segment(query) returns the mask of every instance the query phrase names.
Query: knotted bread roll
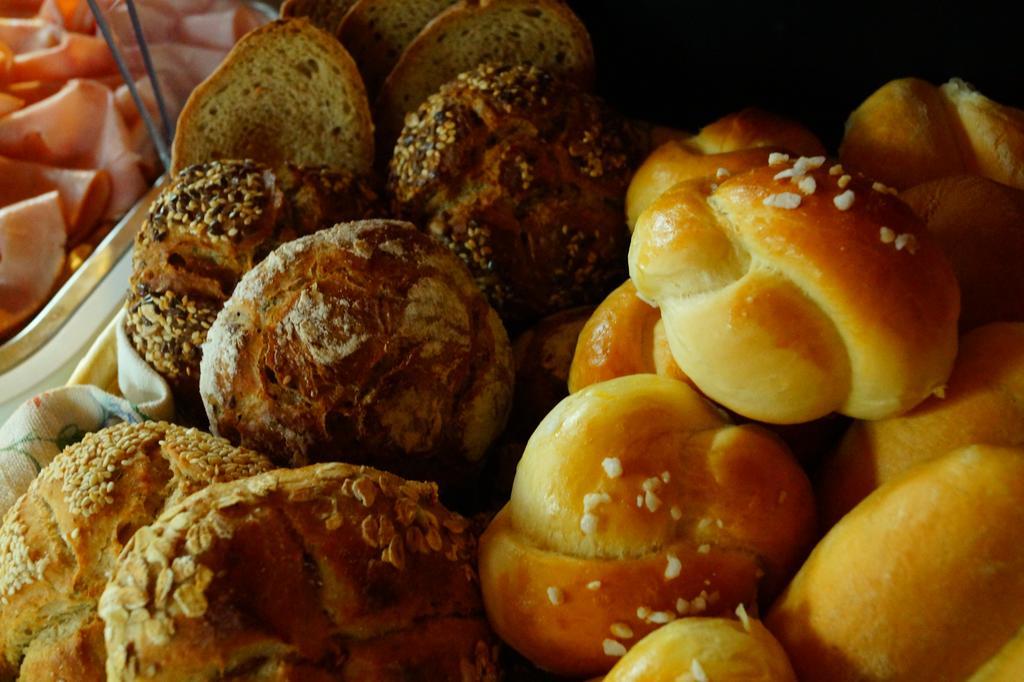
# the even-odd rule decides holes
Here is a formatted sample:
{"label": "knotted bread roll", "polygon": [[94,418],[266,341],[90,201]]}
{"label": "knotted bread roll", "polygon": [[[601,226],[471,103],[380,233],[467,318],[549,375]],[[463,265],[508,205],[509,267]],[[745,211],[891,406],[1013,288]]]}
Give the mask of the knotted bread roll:
{"label": "knotted bread roll", "polygon": [[659,310],[639,298],[632,280],[628,280],[604,299],[593,313],[580,332],[573,357],[568,379],[569,392],[576,392],[592,384],[622,376],[637,374],[656,374],[686,381],[686,377],[678,367],[671,355]]}
{"label": "knotted bread roll", "polygon": [[786,650],[799,679],[837,682],[870,680],[909,681],[964,681],[1004,648],[1008,659],[1020,644],[1012,642],[1024,628],[1024,465],[1024,449],[971,446],[922,465],[879,488],[838,523],[818,544],[764,621]]}
{"label": "knotted bread roll", "polygon": [[792,163],[777,154],[773,164],[722,180],[714,189],[707,180],[682,183],[660,197],[638,220],[629,255],[630,274],[640,296],[660,307],[671,351],[681,370],[710,398],[747,418],[776,423],[803,423],[836,411],[859,418],[878,419],[912,408],[947,380],[955,354],[959,295],[953,271],[938,247],[925,236],[921,221],[883,186],[845,174],[841,166],[826,167],[824,157],[801,158]]}
{"label": "knotted bread roll", "polygon": [[962,337],[956,364],[948,382],[939,395],[931,397],[906,414],[878,421],[857,421],[848,429],[835,453],[825,462],[819,474],[818,497],[821,517],[827,527],[833,524],[876,488],[915,466],[943,455],[951,450],[973,444],[1024,446],[1024,323],[993,323],[972,331]]}
{"label": "knotted bread roll", "polygon": [[632,230],[641,213],[665,191],[681,181],[703,178],[719,179],[768,163],[770,151],[787,152],[809,156],[824,154],[825,150],[815,135],[799,124],[759,109],[745,109],[726,116],[704,127],[697,135],[669,140],[657,147],[646,159],[633,176],[626,195],[627,222]]}
{"label": "knotted bread roll", "polygon": [[504,426],[511,398],[512,372],[509,342],[503,326],[457,257],[430,237],[401,221],[360,221],[342,224],[283,245],[245,275],[210,329],[202,360],[200,388],[213,430],[229,439],[267,452],[279,463],[296,466],[315,461],[365,462],[415,478],[438,481],[455,488],[471,479],[485,451]]}
{"label": "knotted bread roll", "polygon": [[782,647],[760,622],[747,616],[744,610],[738,608],[739,619],[694,617],[675,621],[651,633],[633,647],[604,678],[603,682],[696,682],[717,680],[751,682],[796,682],[796,677]]}
{"label": "knotted bread roll", "polygon": [[230,481],[270,470],[271,462],[260,453],[233,447],[223,440],[198,431],[164,423],[150,422],[135,424],[123,423],[86,436],[79,442],[69,446],[45,468],[5,516],[0,531],[0,681],[58,679],[88,682],[104,680],[105,653],[102,622],[97,614],[97,602],[124,546],[139,529],[151,523],[163,510],[212,483]]}
{"label": "knotted bread roll", "polygon": [[1002,183],[1024,189],[1024,111],[999,104],[986,97],[962,80],[955,78],[939,87],[914,77],[890,81],[871,95],[850,115],[839,153],[843,163],[876,179],[901,189],[946,176],[967,173],[985,176]]}
{"label": "knotted bread roll", "polygon": [[461,682],[496,681],[494,640],[484,617],[474,565],[476,544],[468,520],[441,507],[434,484],[411,482],[369,468],[331,462],[293,470],[281,469],[230,484],[213,486],[167,510],[154,524],[140,530],[126,547],[101,598],[99,611],[105,625],[108,680],[204,680],[401,681],[413,679]]}
{"label": "knotted bread roll", "polygon": [[784,445],[770,434],[754,426],[733,426],[710,404],[682,382],[653,375],[636,375],[589,386],[563,400],[544,420],[530,439],[518,469],[510,501],[481,537],[480,570],[485,603],[492,626],[504,640],[538,666],[563,675],[591,675],[605,673],[629,647],[653,629],[680,616],[731,613],[740,602],[752,606],[780,587],[798,562],[813,532],[813,503],[808,480]]}

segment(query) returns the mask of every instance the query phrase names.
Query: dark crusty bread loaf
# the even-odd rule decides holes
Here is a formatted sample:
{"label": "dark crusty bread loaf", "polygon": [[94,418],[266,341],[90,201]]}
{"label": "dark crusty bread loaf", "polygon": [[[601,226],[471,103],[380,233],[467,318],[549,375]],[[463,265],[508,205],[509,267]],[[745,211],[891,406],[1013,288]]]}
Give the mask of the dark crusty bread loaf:
{"label": "dark crusty bread loaf", "polygon": [[343,44],[357,62],[371,99],[375,97],[380,87],[406,48],[429,22],[454,3],[454,0],[357,0],[342,20],[338,35]]}
{"label": "dark crusty bread loaf", "polygon": [[252,158],[277,168],[288,162],[309,166],[320,165],[361,175],[369,173],[374,159],[373,127],[366,92],[354,61],[335,38],[304,19],[277,20],[246,35],[238,42],[216,71],[193,91],[179,117],[173,149],[172,171],[177,172],[192,164],[223,158]]}
{"label": "dark crusty bread loaf", "polygon": [[467,263],[478,283],[509,325],[523,324],[571,306],[595,302],[623,279],[627,233],[622,205],[636,153],[624,122],[598,99],[535,67],[485,65],[459,76],[428,99],[408,121],[391,162],[389,184],[396,212],[442,240]]}
{"label": "dark crusty bread loaf", "polygon": [[215,679],[333,681],[496,681],[494,640],[484,616],[476,571],[476,543],[467,520],[440,506],[435,485],[407,481],[372,469],[331,462],[294,470],[278,470],[231,484],[213,486],[165,513],[156,523],[140,531],[126,549],[99,604],[106,630],[108,680],[184,680]]}
{"label": "dark crusty bread loaf", "polygon": [[367,217],[375,213],[376,195],[365,183],[345,173],[286,165],[275,173],[267,166],[252,161],[225,160],[199,164],[185,169],[160,193],[136,239],[125,327],[129,341],[142,357],[171,384],[180,420],[205,425],[205,413],[198,391],[200,348],[212,322],[243,274],[281,243],[343,220]]}
{"label": "dark crusty bread loaf", "polygon": [[355,0],[286,0],[281,5],[280,13],[282,18],[305,17],[317,26],[337,37],[343,17],[355,3]]}
{"label": "dark crusty bread loaf", "polygon": [[589,89],[594,82],[594,56],[590,38],[585,27],[568,6],[557,0],[464,0],[445,11],[428,24],[405,50],[384,83],[374,105],[382,154],[386,153],[401,129],[407,113],[415,111],[418,106],[445,83],[485,62],[504,64],[528,63],[549,72],[562,76],[584,89]]}
{"label": "dark crusty bread loaf", "polygon": [[487,448],[503,428],[511,398],[512,372],[509,343],[504,329],[460,261],[441,245],[406,222],[378,220],[347,223],[283,245],[245,275],[212,326],[203,353],[200,388],[214,432],[269,453],[278,463],[294,465],[333,460],[370,464],[417,479],[455,485],[469,479]]}
{"label": "dark crusty bread loaf", "polygon": [[270,470],[270,462],[259,453],[237,448],[208,434],[168,424],[149,422],[138,424],[121,424],[86,436],[82,441],[67,448],[36,478],[28,490],[7,513],[0,528],[0,680],[36,680],[64,679],[79,682],[104,680],[103,626],[97,615],[97,603],[121,550],[137,530],[152,522],[162,510],[212,483],[232,480]]}

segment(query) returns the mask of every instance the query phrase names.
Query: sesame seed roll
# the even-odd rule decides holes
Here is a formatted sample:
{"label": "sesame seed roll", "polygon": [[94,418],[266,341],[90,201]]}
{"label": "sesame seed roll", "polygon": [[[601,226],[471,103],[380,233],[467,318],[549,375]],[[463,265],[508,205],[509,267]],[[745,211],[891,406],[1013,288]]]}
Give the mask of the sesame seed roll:
{"label": "sesame seed roll", "polygon": [[636,153],[625,124],[598,99],[534,67],[485,64],[450,81],[408,117],[391,161],[389,186],[395,212],[439,238],[464,261],[505,322],[514,326],[572,306],[596,301],[622,280],[627,234],[624,219],[624,198]]}

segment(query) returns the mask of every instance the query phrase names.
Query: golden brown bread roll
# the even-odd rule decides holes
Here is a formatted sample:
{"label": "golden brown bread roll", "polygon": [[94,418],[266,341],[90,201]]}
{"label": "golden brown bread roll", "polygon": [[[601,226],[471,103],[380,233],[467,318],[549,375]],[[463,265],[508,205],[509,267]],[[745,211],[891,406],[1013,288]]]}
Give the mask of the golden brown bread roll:
{"label": "golden brown bread roll", "polygon": [[604,678],[603,682],[707,682],[715,680],[743,682],[796,682],[796,677],[782,647],[761,623],[743,612],[740,619],[694,617],[677,620],[656,630],[635,645]]}
{"label": "golden brown bread roll", "polygon": [[464,265],[446,248],[408,223],[381,220],[345,223],[283,245],[245,275],[212,326],[203,353],[200,388],[213,430],[232,441],[261,449],[281,464],[300,465],[315,461],[367,462],[417,479],[436,480],[454,488],[470,479],[486,449],[505,426],[513,381],[509,342],[500,321],[475,285]]}
{"label": "golden brown bread roll", "polygon": [[858,680],[926,680],[939,682],[965,679],[1001,650],[1024,624],[1024,450],[972,445],[918,467],[875,491],[836,525],[816,547],[779,600],[772,607],[764,622],[785,648],[800,679],[839,682]]}
{"label": "golden brown bread roll", "polygon": [[99,603],[108,654],[106,672],[109,680],[245,679],[250,680],[495,680],[493,637],[484,619],[475,567],[475,542],[468,521],[439,505],[436,485],[412,482],[368,468],[332,462],[294,470],[277,470],[232,484],[213,486],[165,512],[154,524],[139,531],[126,548]]}
{"label": "golden brown bread roll", "polygon": [[951,262],[959,283],[961,294],[960,329],[967,330],[995,321],[1024,321],[1024,268],[1019,267],[1024,260],[1024,192],[980,176],[960,175],[927,182],[904,191],[900,196],[922,219]]}
{"label": "golden brown bread roll", "polygon": [[648,208],[637,223],[629,253],[630,274],[640,296],[660,307],[671,352],[681,370],[710,398],[745,417],[772,423],[807,422],[835,411],[855,417],[877,419],[908,410],[946,382],[955,357],[958,289],[951,267],[913,212],[883,187],[844,173],[840,165],[828,166],[824,157],[802,157],[791,163],[777,156],[774,164],[724,179],[712,190],[708,181],[689,181],[675,186]]}
{"label": "golden brown bread roll", "polygon": [[1024,629],[1023,629],[980,669],[970,677],[969,682],[1018,682],[1024,678]]}
{"label": "golden brown bread roll", "polygon": [[242,275],[279,244],[342,221],[369,217],[377,213],[377,197],[366,183],[342,172],[285,165],[277,172],[262,164],[247,160],[226,160],[194,165],[177,174],[150,207],[147,219],[136,237],[125,327],[129,342],[149,364],[167,380],[172,389],[180,419],[205,426],[206,418],[198,390],[201,349],[210,325]]}
{"label": "golden brown bread roll", "polygon": [[624,277],[622,260],[629,235],[623,220],[623,200],[636,152],[623,120],[596,98],[563,81],[533,67],[483,65],[446,84],[409,116],[391,159],[389,185],[396,213],[439,238],[467,264],[482,289],[507,323],[522,324],[575,305],[595,303]]}
{"label": "golden brown bread roll", "polygon": [[81,682],[104,679],[103,628],[96,611],[98,601],[121,550],[137,530],[152,522],[163,510],[211,483],[234,480],[269,470],[272,464],[263,456],[194,430],[157,422],[122,424],[88,435],[78,443],[69,446],[48,465],[5,516],[0,531],[0,680],[66,679]]}
{"label": "golden brown bread roll", "polygon": [[808,480],[784,445],[770,434],[754,426],[734,426],[683,382],[652,375],[635,375],[593,385],[567,397],[545,418],[530,440],[516,474],[511,500],[492,522],[480,540],[480,571],[485,604],[493,628],[506,642],[540,667],[563,675],[592,675],[606,672],[629,647],[653,629],[680,616],[730,613],[740,602],[754,606],[760,597],[771,598],[798,563],[813,531],[813,501]]}
{"label": "golden brown bread roll", "polygon": [[814,156],[824,154],[825,149],[813,133],[797,123],[758,109],[745,109],[725,116],[702,129],[697,135],[666,140],[652,152],[634,174],[629,186],[626,198],[627,222],[632,230],[641,213],[665,191],[680,181],[707,178],[722,178],[767,164],[770,152],[790,152],[797,155]]}
{"label": "golden brown bread roll", "polygon": [[824,464],[819,474],[818,499],[825,527],[830,526],[876,488],[918,464],[938,457],[953,449],[975,444],[1006,446],[1024,445],[1024,323],[994,323],[974,330],[964,336],[952,375],[943,390],[906,414],[878,421],[857,421],[849,428],[835,452]]}
{"label": "golden brown bread roll", "polygon": [[618,377],[636,374],[657,374],[687,382],[685,374],[679,369],[671,355],[659,310],[640,299],[631,280],[627,280],[608,296],[595,310],[579,334],[568,378],[569,392],[576,392],[592,384]]}
{"label": "golden brown bread roll", "polygon": [[843,163],[889,185],[902,189],[938,178],[965,173],[982,175],[1005,184],[1024,189],[1024,111],[993,102],[964,81],[955,78],[939,87],[914,77],[891,81],[869,96],[849,117],[839,153]]}

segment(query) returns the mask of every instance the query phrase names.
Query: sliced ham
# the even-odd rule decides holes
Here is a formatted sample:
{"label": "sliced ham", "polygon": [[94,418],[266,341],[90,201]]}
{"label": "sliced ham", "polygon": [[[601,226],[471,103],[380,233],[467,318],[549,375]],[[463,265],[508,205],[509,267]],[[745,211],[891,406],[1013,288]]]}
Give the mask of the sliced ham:
{"label": "sliced ham", "polygon": [[64,82],[56,81],[28,81],[30,82],[0,84],[0,91],[24,101],[26,105],[34,103],[51,96],[57,92],[64,86]]}
{"label": "sliced ham", "polygon": [[180,23],[180,38],[183,42],[194,45],[229,50],[239,38],[265,22],[263,15],[245,5],[240,4],[221,11],[185,16]]}
{"label": "sliced ham", "polygon": [[0,154],[14,158],[35,160],[44,164],[75,168],[105,169],[111,178],[111,196],[107,216],[117,216],[124,212],[145,189],[146,184],[138,164],[139,158],[130,145],[129,133],[116,107],[112,91],[97,82],[75,79],[55,95],[0,119]]}
{"label": "sliced ham", "polygon": [[102,37],[66,32],[56,46],[42,50],[16,55],[8,73],[8,80],[13,82],[39,80],[65,80],[73,78],[90,78],[114,75],[118,73],[116,63]]}
{"label": "sliced ham", "polygon": [[0,15],[7,17],[23,18],[27,18],[37,14],[42,3],[42,0],[0,0]]}
{"label": "sliced ham", "polygon": [[40,18],[33,18],[29,19],[0,17],[0,43],[4,43],[16,54],[49,48],[58,44],[60,40],[61,30],[55,25]]}
{"label": "sliced ham", "polygon": [[69,241],[73,241],[93,227],[105,213],[111,190],[109,174],[102,170],[80,170],[61,168],[0,157],[0,176],[5,180],[0,186],[0,207],[7,206],[50,191],[58,191],[63,216],[68,230]]}
{"label": "sliced ham", "polygon": [[[95,22],[88,4],[87,0],[45,0],[39,5],[38,16],[70,31],[82,33],[92,33],[95,28]],[[108,10],[114,4],[112,0],[99,0],[98,4],[103,11]]]}
{"label": "sliced ham", "polygon": [[0,92],[0,117],[12,112],[23,107],[26,104],[24,100],[13,95],[2,92]]}
{"label": "sliced ham", "polygon": [[7,336],[45,303],[61,274],[65,257],[65,227],[57,191],[49,193],[0,209],[0,338]]}

